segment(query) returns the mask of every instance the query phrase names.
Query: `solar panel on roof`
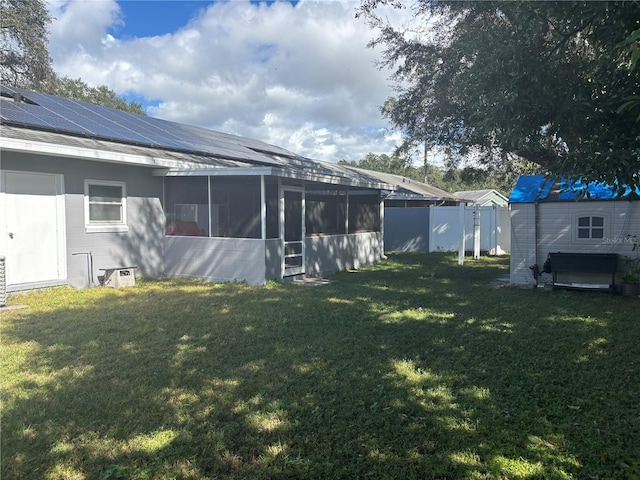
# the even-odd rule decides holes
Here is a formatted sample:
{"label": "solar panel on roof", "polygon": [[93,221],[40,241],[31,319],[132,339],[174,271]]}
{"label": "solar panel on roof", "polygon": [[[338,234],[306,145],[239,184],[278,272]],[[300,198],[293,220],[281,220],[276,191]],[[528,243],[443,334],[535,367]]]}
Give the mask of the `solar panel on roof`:
{"label": "solar panel on roof", "polygon": [[112,130],[118,132],[119,136],[123,138],[128,138],[133,141],[146,143],[157,144],[144,129],[138,128],[133,124],[129,126],[122,120],[126,118],[123,114],[124,112],[91,105],[78,103],[76,107],[78,113],[85,116],[95,122],[103,124]]}
{"label": "solar panel on roof", "polygon": [[[85,136],[93,136],[97,138],[201,154],[206,154],[263,164],[282,165],[282,162],[262,153],[267,152],[291,156],[286,150],[271,146],[262,142],[213,131],[206,129],[133,114],[126,112],[50,95],[2,86],[2,95],[12,97],[18,93],[34,106],[24,102],[5,107],[0,116],[3,122]],[[11,103],[11,100],[3,100],[2,105]]]}
{"label": "solar panel on roof", "polygon": [[34,127],[43,127],[49,129],[79,129],[78,125],[73,124],[58,116],[47,114],[37,110],[37,106],[26,104],[22,104],[9,100],[3,100],[0,110],[0,114],[3,120],[11,121]]}
{"label": "solar panel on roof", "polygon": [[15,110],[9,111],[8,109],[2,108],[0,111],[0,117],[4,120],[13,120],[16,122],[27,125],[39,125],[44,126],[48,125],[37,120],[37,118],[27,112],[19,110]]}
{"label": "solar panel on roof", "polygon": [[20,108],[17,102],[2,99],[0,102],[0,114],[3,118],[8,117],[9,113],[14,114],[22,113],[25,111]]}
{"label": "solar panel on roof", "polygon": [[[145,143],[165,147],[230,156],[241,159],[251,159],[265,163],[269,161],[245,147],[240,149],[229,148],[208,140],[204,134],[211,131],[157,119],[132,114],[128,112],[113,110],[89,104],[82,104],[80,107],[91,111],[105,120],[118,126],[117,130],[121,136],[127,135],[127,131],[131,132],[128,136],[143,137]],[[192,133],[191,129],[195,129],[196,134]]]}

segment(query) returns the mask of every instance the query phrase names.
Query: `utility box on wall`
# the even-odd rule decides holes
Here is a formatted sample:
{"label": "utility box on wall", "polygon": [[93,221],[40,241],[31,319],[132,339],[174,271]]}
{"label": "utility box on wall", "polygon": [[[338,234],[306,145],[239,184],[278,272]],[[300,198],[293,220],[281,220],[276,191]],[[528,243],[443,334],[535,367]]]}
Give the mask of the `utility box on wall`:
{"label": "utility box on wall", "polygon": [[116,288],[131,286],[135,285],[135,267],[119,267],[115,268],[100,269],[105,271],[105,273],[102,285],[107,287]]}

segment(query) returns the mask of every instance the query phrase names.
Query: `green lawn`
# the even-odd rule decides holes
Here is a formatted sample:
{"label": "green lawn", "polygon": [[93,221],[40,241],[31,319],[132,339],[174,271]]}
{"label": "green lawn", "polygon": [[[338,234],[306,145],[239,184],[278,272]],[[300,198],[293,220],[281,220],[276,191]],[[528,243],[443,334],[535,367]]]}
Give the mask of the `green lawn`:
{"label": "green lawn", "polygon": [[308,287],[271,283],[263,287],[183,281],[141,281],[130,289],[55,289],[12,298],[30,308],[2,313],[2,479],[197,479],[224,478],[561,479],[640,479],[640,300],[600,293],[537,290],[489,286],[490,280],[507,273],[508,259],[485,258],[458,266],[455,254],[393,254],[378,266],[335,275],[328,286]]}

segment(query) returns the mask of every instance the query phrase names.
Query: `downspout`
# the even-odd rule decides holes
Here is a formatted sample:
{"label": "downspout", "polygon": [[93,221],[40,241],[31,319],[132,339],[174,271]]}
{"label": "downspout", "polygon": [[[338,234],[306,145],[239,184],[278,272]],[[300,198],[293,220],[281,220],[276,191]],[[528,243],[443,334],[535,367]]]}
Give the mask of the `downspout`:
{"label": "downspout", "polygon": [[532,269],[536,288],[538,285],[538,280],[540,273],[540,269],[538,263],[538,249],[539,241],[538,236],[539,224],[538,226],[539,218],[538,214],[539,210],[539,202],[537,198],[534,203],[534,265],[530,268]]}
{"label": "downspout", "polygon": [[536,288],[538,285],[538,279],[540,275],[541,271],[538,262],[539,233],[539,206],[541,195],[545,187],[545,182],[543,182],[535,197],[534,202],[534,220],[533,224],[534,230],[533,234],[534,240],[534,264],[529,267],[532,271],[534,278]]}

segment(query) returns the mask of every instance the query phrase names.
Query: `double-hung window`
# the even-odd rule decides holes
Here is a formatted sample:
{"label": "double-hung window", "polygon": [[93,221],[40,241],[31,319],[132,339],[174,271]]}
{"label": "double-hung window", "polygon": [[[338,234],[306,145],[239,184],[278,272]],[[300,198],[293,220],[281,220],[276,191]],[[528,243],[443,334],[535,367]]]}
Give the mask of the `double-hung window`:
{"label": "double-hung window", "polygon": [[128,231],[126,219],[126,184],[121,182],[90,180],[85,180],[85,227],[87,232],[119,232]]}

